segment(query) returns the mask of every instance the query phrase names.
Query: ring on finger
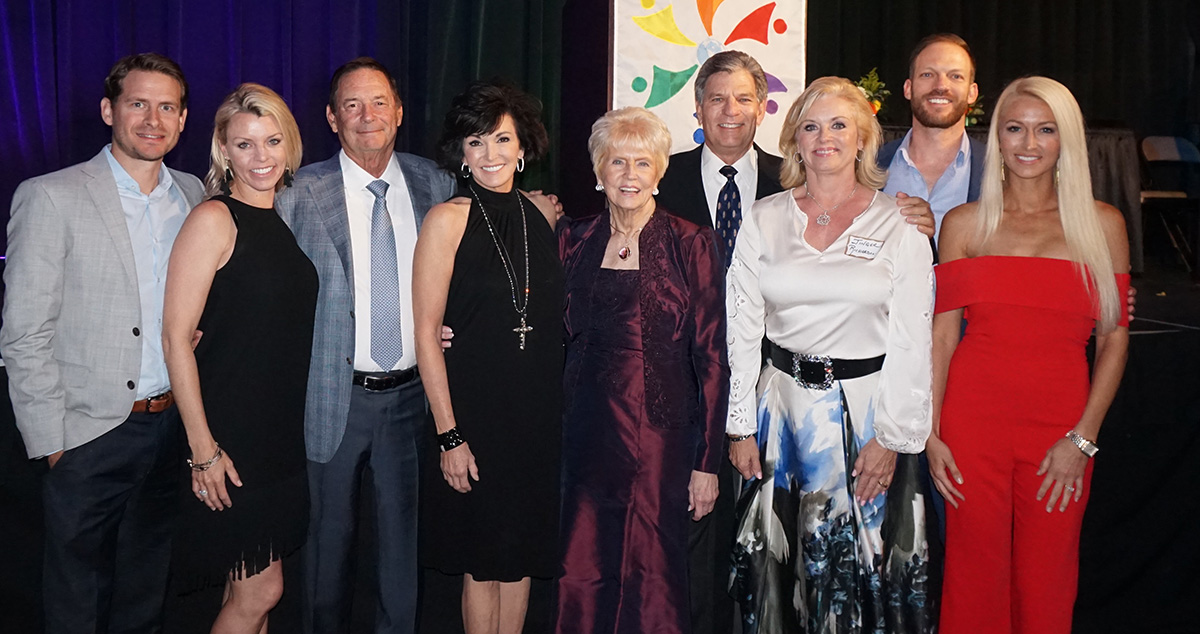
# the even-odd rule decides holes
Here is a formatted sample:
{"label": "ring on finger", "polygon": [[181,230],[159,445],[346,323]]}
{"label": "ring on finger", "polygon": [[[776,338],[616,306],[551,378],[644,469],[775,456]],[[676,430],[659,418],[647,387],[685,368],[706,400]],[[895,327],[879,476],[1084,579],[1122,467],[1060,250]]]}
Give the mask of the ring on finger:
{"label": "ring on finger", "polygon": [[1065,490],[1069,492],[1073,492],[1075,491],[1075,487],[1073,486],[1067,486],[1066,485]]}
{"label": "ring on finger", "polygon": [[885,489],[887,489],[890,485],[890,481],[885,480],[881,478],[878,482],[879,486]]}
{"label": "ring on finger", "polygon": [[208,491],[204,489],[202,489],[198,491],[199,495],[203,497],[208,495]]}

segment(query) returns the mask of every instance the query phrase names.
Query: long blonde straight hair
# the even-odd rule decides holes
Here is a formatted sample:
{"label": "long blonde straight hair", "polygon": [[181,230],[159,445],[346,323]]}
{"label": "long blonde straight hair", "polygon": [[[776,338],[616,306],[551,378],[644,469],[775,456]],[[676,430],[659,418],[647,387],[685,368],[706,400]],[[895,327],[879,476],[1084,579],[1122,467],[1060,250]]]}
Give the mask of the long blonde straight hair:
{"label": "long blonde straight hair", "polygon": [[977,244],[981,246],[991,238],[1000,226],[1003,215],[1003,160],[999,147],[998,131],[1005,108],[1015,98],[1022,95],[1035,97],[1048,105],[1058,126],[1060,152],[1056,167],[1058,172],[1056,186],[1060,219],[1071,260],[1077,263],[1082,280],[1094,291],[1093,297],[1099,312],[1100,331],[1108,331],[1114,327],[1123,308],[1115,280],[1111,256],[1093,197],[1082,114],[1076,100],[1064,85],[1050,78],[1033,76],[1018,79],[1007,86],[997,101],[988,134],[988,140],[978,212]]}

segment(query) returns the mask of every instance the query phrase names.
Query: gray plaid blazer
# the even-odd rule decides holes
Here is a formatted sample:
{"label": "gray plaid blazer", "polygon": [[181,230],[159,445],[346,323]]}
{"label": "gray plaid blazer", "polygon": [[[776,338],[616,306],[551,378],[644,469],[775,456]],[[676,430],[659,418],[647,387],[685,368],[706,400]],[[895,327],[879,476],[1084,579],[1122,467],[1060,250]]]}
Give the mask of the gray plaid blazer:
{"label": "gray plaid blazer", "polygon": [[[294,184],[276,198],[276,210],[292,230],[300,246],[315,266],[319,275],[320,287],[316,311],[312,354],[306,396],[305,435],[308,459],[322,464],[331,460],[341,442],[347,423],[352,383],[355,330],[353,317],[353,274],[348,221],[339,154],[329,159],[303,167],[297,174]],[[454,179],[430,160],[404,153],[395,153],[406,181],[419,230],[425,216],[431,207],[450,198],[456,189]]]}

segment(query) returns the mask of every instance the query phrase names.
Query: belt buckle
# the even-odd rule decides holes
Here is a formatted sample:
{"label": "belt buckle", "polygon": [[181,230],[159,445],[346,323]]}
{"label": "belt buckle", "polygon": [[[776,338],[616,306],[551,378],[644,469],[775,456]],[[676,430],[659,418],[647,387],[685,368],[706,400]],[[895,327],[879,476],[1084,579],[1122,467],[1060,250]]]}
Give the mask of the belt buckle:
{"label": "belt buckle", "polygon": [[[827,355],[813,355],[793,353],[792,373],[795,380],[798,384],[805,388],[826,391],[832,388],[834,380],[832,362],[832,358]],[[824,369],[824,380],[820,382],[813,382],[805,381],[802,377],[801,362],[816,363],[822,364]]]}
{"label": "belt buckle", "polygon": [[385,389],[382,385],[388,377],[383,377],[368,375],[363,376],[363,388],[367,391],[381,391]]}

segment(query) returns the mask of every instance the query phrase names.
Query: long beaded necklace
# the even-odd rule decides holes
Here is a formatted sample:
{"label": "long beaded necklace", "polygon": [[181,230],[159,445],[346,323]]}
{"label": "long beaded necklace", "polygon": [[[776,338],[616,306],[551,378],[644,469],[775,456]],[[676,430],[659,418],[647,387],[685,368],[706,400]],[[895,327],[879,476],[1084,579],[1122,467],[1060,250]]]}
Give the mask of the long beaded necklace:
{"label": "long beaded necklace", "polygon": [[520,319],[520,326],[511,330],[519,335],[519,349],[523,351],[526,345],[526,334],[534,329],[527,324],[527,312],[530,290],[530,278],[529,249],[526,218],[520,193],[517,196],[522,222],[524,248],[525,282],[523,296],[524,302],[519,302],[518,297],[516,272],[510,255],[504,245],[499,241],[494,228],[480,198],[474,187],[470,186],[472,194],[478,204],[494,244],[501,258],[510,286],[513,306]]}
{"label": "long beaded necklace", "polygon": [[822,212],[816,219],[816,223],[821,226],[825,226],[829,224],[831,220],[830,216],[831,212],[836,211],[839,207],[850,199],[856,192],[859,184],[856,182],[854,187],[848,196],[830,209],[826,210],[812,195],[810,190],[806,187],[806,196],[814,202]]}

